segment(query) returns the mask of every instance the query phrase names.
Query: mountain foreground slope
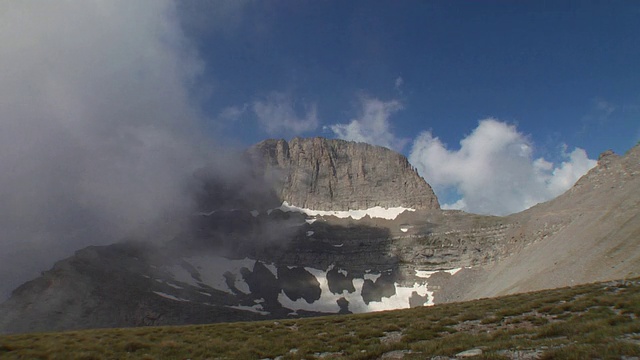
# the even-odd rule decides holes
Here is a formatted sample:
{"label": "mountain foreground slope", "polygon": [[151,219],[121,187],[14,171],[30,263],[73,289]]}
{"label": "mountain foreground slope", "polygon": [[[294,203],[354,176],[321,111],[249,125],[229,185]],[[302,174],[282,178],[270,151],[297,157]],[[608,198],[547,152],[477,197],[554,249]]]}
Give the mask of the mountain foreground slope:
{"label": "mountain foreground slope", "polygon": [[319,318],[181,326],[85,330],[81,331],[0,336],[0,356],[4,359],[44,358],[121,359],[184,359],[188,358],[243,359],[409,359],[449,360],[462,358],[487,359],[635,359],[640,355],[640,282],[637,278],[624,281],[612,281],[473,301],[368,314],[329,316]]}
{"label": "mountain foreground slope", "polygon": [[[234,194],[237,184],[225,185],[224,199],[230,199],[232,207],[219,204],[220,181],[211,182],[201,194],[206,207],[190,218],[190,228],[168,244],[157,245],[136,241],[82,249],[73,256],[57,263],[52,270],[16,289],[9,300],[0,305],[0,332],[24,332],[106,327],[188,324],[298,317],[397,309],[517,293],[597,281],[640,276],[640,220],[638,212],[640,199],[640,145],[623,156],[604,154],[597,165],[562,196],[506,218],[440,210],[434,194],[400,154],[369,145],[317,139],[263,142],[249,151],[256,170],[256,179],[266,178],[272,190],[254,192],[262,197]],[[338,194],[341,204],[332,208],[304,209],[308,206],[325,204]],[[388,198],[379,203],[368,194],[400,194],[398,199]],[[370,211],[350,211],[349,204],[366,204]],[[401,176],[387,176],[388,169],[400,169]],[[407,211],[388,216],[391,208]],[[409,189],[419,189],[418,198]]]}

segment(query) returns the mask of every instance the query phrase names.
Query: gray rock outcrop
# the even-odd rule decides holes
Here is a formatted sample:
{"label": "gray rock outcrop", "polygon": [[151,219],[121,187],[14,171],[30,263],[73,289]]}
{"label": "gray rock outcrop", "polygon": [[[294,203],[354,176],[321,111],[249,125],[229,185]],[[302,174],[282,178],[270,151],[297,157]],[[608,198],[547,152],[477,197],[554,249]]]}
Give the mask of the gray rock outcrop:
{"label": "gray rock outcrop", "polygon": [[316,137],[316,138],[295,138],[288,142],[284,140],[266,140],[251,147],[248,152],[257,167],[273,184],[282,201],[301,207],[320,210],[338,210],[365,209],[377,206],[386,207],[404,207],[423,210],[439,208],[438,200],[432,189],[410,164],[404,156],[386,148],[362,143]]}

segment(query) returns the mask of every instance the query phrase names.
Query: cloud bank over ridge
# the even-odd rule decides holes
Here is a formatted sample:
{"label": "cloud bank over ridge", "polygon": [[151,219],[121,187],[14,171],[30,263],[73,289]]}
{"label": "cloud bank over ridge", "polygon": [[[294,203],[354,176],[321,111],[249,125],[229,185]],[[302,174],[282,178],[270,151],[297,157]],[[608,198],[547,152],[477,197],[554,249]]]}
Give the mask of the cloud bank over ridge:
{"label": "cloud bank over ridge", "polygon": [[174,3],[166,0],[153,1],[9,2],[3,4],[0,19],[0,104],[2,110],[0,124],[0,247],[0,299],[8,294],[9,290],[82,246],[114,242],[137,231],[159,230],[174,213],[189,208],[190,202],[184,191],[194,168],[204,163],[206,152],[197,130],[202,116],[191,100],[190,87],[204,67],[196,52],[180,29]]}
{"label": "cloud bank over ridge", "polygon": [[517,212],[557,196],[567,190],[583,175],[596,164],[595,160],[589,159],[584,149],[576,148],[567,154],[565,147],[560,155],[566,160],[557,165],[542,158],[533,159],[533,145],[525,135],[517,131],[516,127],[494,119],[486,119],[479,122],[478,127],[470,134],[460,141],[460,149],[451,150],[430,132],[426,131],[418,135],[412,145],[409,156],[410,161],[438,194],[453,190],[462,196],[454,203],[444,204],[443,208],[459,209],[474,213],[502,215]]}

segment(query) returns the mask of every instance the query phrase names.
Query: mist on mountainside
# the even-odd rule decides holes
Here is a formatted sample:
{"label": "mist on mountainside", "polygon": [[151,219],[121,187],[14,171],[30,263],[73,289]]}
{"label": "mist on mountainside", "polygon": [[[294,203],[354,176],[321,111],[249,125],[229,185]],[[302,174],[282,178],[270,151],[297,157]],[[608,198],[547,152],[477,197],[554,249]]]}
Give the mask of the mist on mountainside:
{"label": "mist on mountainside", "polygon": [[110,243],[126,238],[162,241],[169,239],[180,229],[186,216],[194,210],[193,191],[195,169],[223,164],[226,172],[231,173],[235,162],[210,147],[212,140],[202,135],[201,125],[204,119],[193,100],[192,88],[204,66],[179,26],[174,2],[166,1],[132,2],[127,1],[56,3],[13,2],[4,4],[0,18],[0,117],[0,299],[5,299],[13,288],[49,268],[54,262],[85,246]]}

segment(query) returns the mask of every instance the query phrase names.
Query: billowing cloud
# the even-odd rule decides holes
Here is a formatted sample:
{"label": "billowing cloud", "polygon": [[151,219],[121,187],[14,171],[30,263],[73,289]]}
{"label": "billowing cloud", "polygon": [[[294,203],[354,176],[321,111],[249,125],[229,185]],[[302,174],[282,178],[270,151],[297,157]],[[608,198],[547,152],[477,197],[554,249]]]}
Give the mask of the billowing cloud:
{"label": "billowing cloud", "polygon": [[455,208],[475,213],[503,215],[523,210],[538,203],[551,199],[569,188],[597,162],[588,158],[584,149],[576,148],[568,154],[565,149],[561,155],[566,160],[557,166],[543,158],[533,159],[533,145],[525,135],[517,131],[516,127],[494,119],[481,120],[476,130],[460,141],[460,150],[451,150],[430,132],[423,132],[414,140],[409,159],[423,177],[441,194],[454,190],[462,196],[454,204],[444,204],[443,208]]}
{"label": "billowing cloud", "polygon": [[396,100],[384,101],[378,99],[365,96],[361,96],[359,115],[356,119],[352,119],[348,124],[336,124],[327,126],[338,138],[351,141],[362,142],[382,146],[399,151],[406,145],[407,140],[396,137],[391,129],[390,118],[396,112],[403,109],[402,103]]}
{"label": "billowing cloud", "polygon": [[184,191],[194,169],[205,162],[203,141],[197,136],[200,114],[189,97],[190,87],[202,70],[202,62],[179,27],[174,3],[167,0],[139,1],[109,1],[3,2],[0,14],[0,181],[0,298],[5,297],[10,289],[47,268],[55,261],[86,245],[110,243],[135,234],[136,230],[155,236],[171,233],[162,228],[174,212],[188,209],[191,204]]}
{"label": "billowing cloud", "polygon": [[270,135],[282,134],[291,135],[297,135],[315,130],[318,126],[317,110],[315,104],[302,104],[304,111],[304,115],[299,116],[291,95],[280,92],[272,92],[264,99],[253,102],[253,110],[262,128]]}

